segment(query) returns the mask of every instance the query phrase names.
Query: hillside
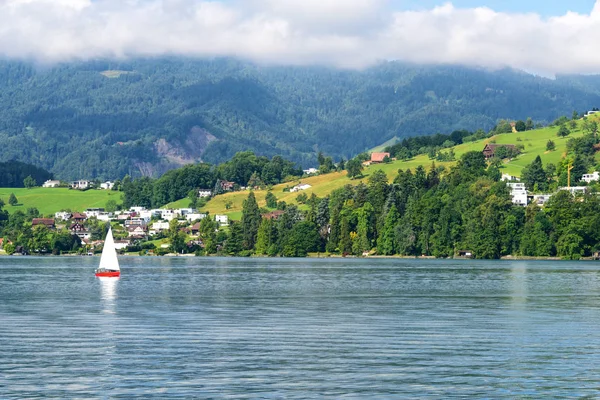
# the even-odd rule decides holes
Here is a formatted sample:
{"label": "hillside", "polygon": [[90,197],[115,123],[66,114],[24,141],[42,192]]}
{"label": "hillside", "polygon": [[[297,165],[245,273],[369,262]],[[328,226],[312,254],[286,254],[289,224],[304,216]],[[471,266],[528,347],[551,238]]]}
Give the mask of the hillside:
{"label": "hillside", "polygon": [[[4,209],[10,213],[17,211],[21,211],[26,212],[28,208],[37,208],[40,213],[46,216],[51,215],[59,211],[67,209],[74,211],[83,211],[87,208],[103,208],[110,199],[114,200],[120,204],[122,193],[104,190],[96,190],[80,191],[63,188],[38,188],[29,189],[17,188],[0,188],[0,197],[6,204]],[[18,206],[12,206],[8,205],[8,200],[11,193],[14,193],[18,201]]]}
{"label": "hillside", "polygon": [[215,163],[230,159],[237,151],[250,150],[265,156],[281,155],[305,166],[314,166],[317,150],[338,158],[349,158],[393,138],[449,132],[455,129],[491,129],[499,118],[523,119],[530,117],[539,122],[547,122],[576,110],[583,111],[600,104],[600,80],[589,77],[559,77],[554,81],[511,70],[491,71],[454,66],[419,66],[390,62],[362,71],[341,70],[313,67],[265,67],[228,59],[206,61],[172,58],[116,62],[104,61],[64,64],[42,69],[26,63],[0,61],[0,161],[15,160],[31,163],[50,171],[59,179],[116,179],[124,176],[159,175],[167,170],[200,160]]}
{"label": "hillside", "polygon": [[[581,128],[582,121],[577,121],[578,125],[567,138],[557,138],[558,127],[546,127],[525,132],[502,134],[485,139],[459,145],[452,147],[457,159],[466,152],[473,151],[482,151],[486,144],[492,142],[499,144],[524,144],[525,150],[518,157],[505,163],[501,168],[501,172],[516,176],[520,176],[522,168],[530,164],[539,154],[545,166],[548,162],[555,164],[566,154],[566,144],[569,139],[583,136]],[[310,197],[312,193],[320,197],[326,196],[336,189],[348,184],[355,185],[362,181],[366,182],[370,174],[377,170],[383,170],[392,182],[399,169],[409,169],[414,170],[418,165],[428,169],[433,161],[426,155],[420,155],[408,161],[394,161],[387,164],[372,165],[364,169],[362,179],[348,179],[345,171],[305,178],[296,182],[274,186],[272,191],[279,201],[284,201],[289,204],[296,204],[296,197],[299,193],[289,193],[282,191],[286,188],[301,183],[313,186],[304,192]],[[203,210],[215,214],[228,214],[233,220],[241,217],[242,204],[248,195],[248,191],[243,191],[217,196],[210,201]],[[263,190],[258,190],[254,192],[260,207],[266,206],[265,198],[267,191]],[[546,143],[551,139],[556,143],[556,149],[550,152],[546,152]],[[180,207],[187,206],[187,199],[167,205]],[[436,165],[451,167],[456,162],[442,162],[435,161]],[[596,121],[600,121],[599,117],[593,117]],[[230,209],[226,208],[229,203]]]}

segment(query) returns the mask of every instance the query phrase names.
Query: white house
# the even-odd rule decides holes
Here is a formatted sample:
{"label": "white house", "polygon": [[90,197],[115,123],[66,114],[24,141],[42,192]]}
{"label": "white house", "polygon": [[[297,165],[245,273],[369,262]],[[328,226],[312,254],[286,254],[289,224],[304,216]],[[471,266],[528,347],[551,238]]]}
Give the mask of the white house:
{"label": "white house", "polygon": [[100,221],[108,222],[112,220],[113,219],[113,215],[112,213],[104,212],[100,212],[96,218]]}
{"label": "white house", "polygon": [[212,190],[210,189],[199,189],[198,194],[199,197],[202,198],[208,198],[212,196]]}
{"label": "white house", "polygon": [[524,206],[527,206],[528,202],[527,195],[527,191],[524,183],[507,183],[507,185],[511,190],[512,200],[513,204]]}
{"label": "white house", "polygon": [[229,225],[228,215],[215,215],[215,221],[219,223],[220,226],[225,226]]}
{"label": "white house", "polygon": [[57,220],[66,221],[70,219],[72,215],[72,213],[68,212],[60,211],[62,212],[56,212],[55,215],[55,219]]}
{"label": "white house", "polygon": [[130,241],[128,240],[118,240],[114,242],[114,246],[116,250],[122,250],[126,248],[130,245]]}
{"label": "white house", "polygon": [[137,207],[131,207],[129,211],[134,212],[137,214],[139,214],[147,209],[144,207],[139,207],[135,206]]}
{"label": "white house", "polygon": [[86,180],[82,180],[78,181],[75,181],[71,183],[71,187],[74,189],[83,190],[88,189],[90,186],[90,182]]}
{"label": "white house", "polygon": [[153,236],[161,232],[169,229],[169,222],[159,221],[152,224],[150,230],[149,229],[149,234]]}
{"label": "white house", "polygon": [[533,196],[533,200],[534,204],[541,206],[545,205],[545,203],[553,196],[550,194],[542,194],[538,195],[535,195]]}
{"label": "white house", "polygon": [[185,217],[187,221],[192,222],[197,220],[201,220],[205,218],[206,218],[207,214],[197,213],[188,213],[190,214],[186,214]]}
{"label": "white house", "polygon": [[597,113],[600,112],[600,111],[588,111],[586,114],[586,116],[589,116]]}
{"label": "white house", "polygon": [[89,218],[93,217],[98,218],[99,215],[104,213],[106,209],[102,208],[89,208],[85,210],[85,213],[88,218]]}
{"label": "white house", "polygon": [[290,192],[294,193],[295,192],[303,191],[308,189],[311,188],[311,185],[307,184],[300,184],[302,185],[298,185],[290,189]]}
{"label": "white house", "polygon": [[60,181],[58,180],[47,180],[42,186],[45,188],[52,188],[59,187],[60,185]]}
{"label": "white house", "polygon": [[505,173],[506,174],[502,174],[501,181],[509,182],[514,181],[516,181],[517,182],[521,180],[518,177],[510,175]]}
{"label": "white house", "polygon": [[573,187],[562,187],[557,190],[562,191],[569,191],[572,195],[585,194],[587,189],[587,187],[583,186],[577,186]]}
{"label": "white house", "polygon": [[582,178],[582,181],[584,181],[588,183],[595,182],[600,180],[600,173],[596,171],[592,174],[584,174]]}
{"label": "white house", "polygon": [[174,219],[178,218],[179,214],[179,210],[167,209],[162,209],[161,212],[161,219],[163,220],[170,221]]}
{"label": "white house", "polygon": [[100,184],[100,188],[104,190],[112,190],[114,186],[114,182],[108,181],[105,182]]}
{"label": "white house", "polygon": [[314,175],[319,173],[319,170],[316,168],[310,168],[302,171],[306,175]]}
{"label": "white house", "polygon": [[191,208],[181,208],[175,211],[181,216],[186,216],[187,214],[191,214],[195,212],[195,210]]}

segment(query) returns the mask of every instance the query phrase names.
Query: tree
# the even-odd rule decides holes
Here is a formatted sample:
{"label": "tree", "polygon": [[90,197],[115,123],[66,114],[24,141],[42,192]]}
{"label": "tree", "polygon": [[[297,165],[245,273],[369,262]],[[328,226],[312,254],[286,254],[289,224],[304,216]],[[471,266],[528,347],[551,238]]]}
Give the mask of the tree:
{"label": "tree", "polygon": [[522,171],[521,180],[526,186],[529,190],[533,190],[536,185],[539,190],[546,190],[548,185],[548,181],[546,173],[544,170],[542,161],[540,156],[538,155],[532,163],[525,167]]}
{"label": "tree", "polygon": [[558,136],[563,138],[567,136],[571,133],[569,129],[568,129],[566,125],[562,124],[563,125],[560,125],[557,135]]}
{"label": "tree", "polygon": [[243,248],[243,233],[242,224],[235,221],[231,221],[229,227],[229,234],[225,242],[224,246],[224,250],[226,254],[233,255],[237,255],[242,252]]}
{"label": "tree", "polygon": [[37,253],[45,253],[49,251],[51,246],[50,233],[49,228],[45,225],[37,225],[33,230],[33,237],[32,250]]}
{"label": "tree", "polygon": [[15,193],[11,193],[9,197],[8,203],[12,206],[16,206],[18,203],[17,197],[13,194]]}
{"label": "tree", "polygon": [[105,210],[108,212],[113,212],[117,210],[118,209],[118,205],[116,201],[112,199],[110,200],[108,200],[105,206]]}
{"label": "tree", "polygon": [[546,150],[549,151],[554,151],[555,149],[555,145],[554,141],[550,140],[549,139],[546,145]]}
{"label": "tree", "polygon": [[515,127],[516,131],[518,132],[522,132],[527,130],[527,126],[525,122],[521,120],[520,120],[516,122]]}
{"label": "tree", "polygon": [[572,120],[574,121],[579,119],[579,115],[578,111],[574,110],[572,113]]}
{"label": "tree", "polygon": [[195,209],[197,208],[198,204],[199,197],[199,193],[197,189],[193,189],[188,192],[188,196],[187,196],[190,201],[189,206],[190,208]]}
{"label": "tree", "polygon": [[525,121],[526,129],[527,131],[535,129],[534,128],[534,124],[531,118],[527,118],[526,123]]}
{"label": "tree", "polygon": [[277,199],[275,195],[270,191],[268,191],[265,198],[266,200],[266,206],[269,208],[277,208]]}
{"label": "tree", "polygon": [[241,224],[242,226],[242,245],[245,250],[252,250],[255,244],[258,231],[262,218],[254,193],[251,191],[247,198],[243,203]]}
{"label": "tree", "polygon": [[186,234],[180,229],[179,223],[177,219],[172,219],[169,224],[169,232],[168,236],[170,241],[170,251],[174,253],[180,253],[187,249],[186,242]]}
{"label": "tree", "polygon": [[23,182],[24,186],[28,189],[30,189],[36,186],[36,182],[34,178],[30,175],[26,177]]}
{"label": "tree", "polygon": [[358,159],[355,158],[350,160],[346,163],[346,168],[348,177],[352,179],[362,176],[363,165],[362,164]]}
{"label": "tree", "polygon": [[264,218],[262,221],[258,231],[256,245],[256,253],[262,255],[268,255],[272,246],[277,242],[277,231],[272,219],[268,218]]}
{"label": "tree", "polygon": [[399,220],[399,215],[395,204],[393,204],[385,218],[384,226],[383,231],[379,237],[377,246],[379,254],[384,255],[392,255],[397,253],[398,243],[396,235],[396,227]]}

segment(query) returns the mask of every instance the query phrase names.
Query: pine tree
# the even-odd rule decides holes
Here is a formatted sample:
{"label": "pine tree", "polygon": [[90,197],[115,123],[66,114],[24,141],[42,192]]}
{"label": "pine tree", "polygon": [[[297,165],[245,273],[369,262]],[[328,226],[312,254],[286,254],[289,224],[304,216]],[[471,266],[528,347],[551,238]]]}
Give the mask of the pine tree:
{"label": "pine tree", "polygon": [[9,197],[8,203],[12,206],[16,206],[18,203],[17,197],[13,194],[15,193],[11,193]]}
{"label": "pine tree", "polygon": [[275,225],[272,219],[266,218],[262,220],[262,221],[258,231],[256,245],[256,253],[262,255],[267,255],[273,244],[276,243],[276,232]]}
{"label": "pine tree", "polygon": [[275,195],[270,191],[268,191],[266,195],[266,206],[269,208],[277,208],[277,199]]}
{"label": "pine tree", "polygon": [[378,240],[378,253],[382,255],[392,255],[397,253],[398,244],[396,234],[396,226],[399,220],[399,215],[396,207],[393,203],[390,209],[385,218],[384,226],[380,236]]}
{"label": "pine tree", "polygon": [[340,253],[345,254],[349,254],[352,250],[352,240],[350,234],[350,224],[347,217],[345,215],[341,220],[340,238],[339,245],[339,249]]}
{"label": "pine tree", "polygon": [[248,250],[252,250],[256,242],[256,238],[261,221],[262,218],[260,212],[254,193],[250,192],[247,199],[243,202],[242,217],[241,221],[242,227],[242,244],[244,249]]}

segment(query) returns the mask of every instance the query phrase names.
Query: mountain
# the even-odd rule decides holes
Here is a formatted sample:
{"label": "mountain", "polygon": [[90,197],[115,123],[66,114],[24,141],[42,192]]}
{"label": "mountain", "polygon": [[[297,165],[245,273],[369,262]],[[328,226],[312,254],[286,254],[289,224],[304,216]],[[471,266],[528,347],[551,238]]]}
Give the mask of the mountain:
{"label": "mountain", "polygon": [[455,66],[419,66],[388,62],[363,71],[338,70],[320,67],[266,67],[229,59],[201,60],[172,58],[122,61],[95,61],[40,67],[21,62],[0,61],[0,154],[0,161],[15,160],[35,164],[52,172],[59,179],[97,178],[112,179],[125,176],[157,175],[187,163],[202,161],[214,163],[226,160],[240,150],[252,150],[261,155],[282,155],[304,166],[314,165],[318,150],[333,156],[347,158],[390,139],[464,129],[492,128],[499,118],[523,119],[530,117],[539,122],[548,122],[561,115],[570,115],[573,110],[584,111],[600,104],[600,78],[569,76],[551,80],[512,70],[491,71]]}

